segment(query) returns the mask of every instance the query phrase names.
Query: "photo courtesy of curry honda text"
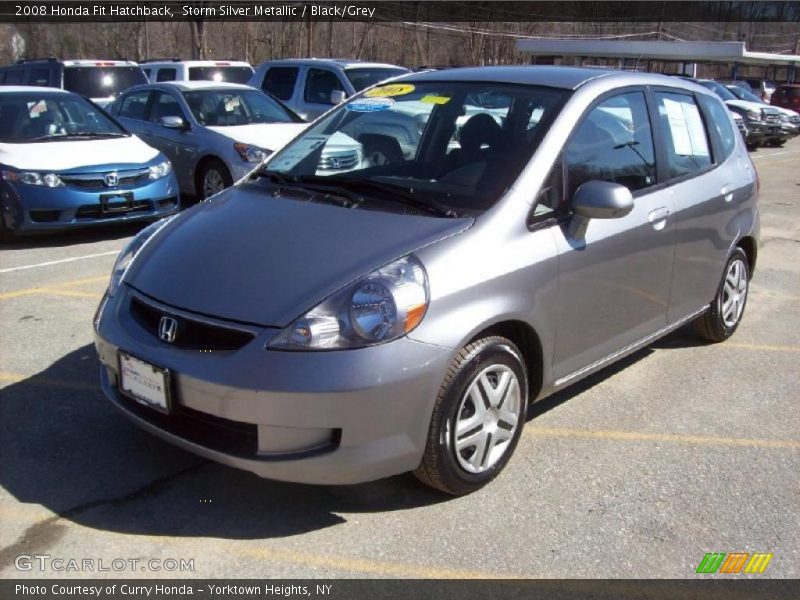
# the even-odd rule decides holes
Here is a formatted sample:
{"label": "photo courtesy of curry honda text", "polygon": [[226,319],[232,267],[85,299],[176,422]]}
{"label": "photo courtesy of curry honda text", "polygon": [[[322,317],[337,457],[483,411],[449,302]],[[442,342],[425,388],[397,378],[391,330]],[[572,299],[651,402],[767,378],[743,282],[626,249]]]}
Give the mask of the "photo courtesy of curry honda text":
{"label": "photo courtesy of curry honda text", "polygon": [[66,229],[71,227],[156,219],[176,212],[179,207],[179,191],[170,161],[161,153],[130,133],[91,102],[74,93],[54,88],[0,86],[0,237],[5,241],[17,233]]}
{"label": "photo courtesy of curry honda text", "polygon": [[[424,482],[451,494],[471,493],[497,476],[510,459],[526,422],[526,407],[690,321],[707,341],[722,342],[736,331],[744,311],[758,244],[757,174],[727,108],[713,92],[680,78],[596,69],[527,66],[455,69],[412,74],[367,89],[321,117],[241,182],[185,212],[145,228],[120,254],[94,321],[104,393],[134,423],[189,451],[269,478],[319,484],[349,484],[412,471]],[[362,151],[360,164],[344,173],[319,170],[328,144],[340,134],[362,145],[379,139],[387,151],[374,163]]]}

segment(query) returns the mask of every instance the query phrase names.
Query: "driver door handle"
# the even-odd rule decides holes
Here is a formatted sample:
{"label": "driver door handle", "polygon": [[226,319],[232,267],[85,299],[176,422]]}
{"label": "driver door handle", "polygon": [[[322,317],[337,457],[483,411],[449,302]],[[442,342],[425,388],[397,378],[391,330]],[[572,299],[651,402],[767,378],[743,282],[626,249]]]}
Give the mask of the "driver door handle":
{"label": "driver door handle", "polygon": [[655,230],[660,230],[664,228],[666,224],[666,221],[670,213],[669,209],[665,207],[660,207],[651,211],[648,216],[648,220]]}

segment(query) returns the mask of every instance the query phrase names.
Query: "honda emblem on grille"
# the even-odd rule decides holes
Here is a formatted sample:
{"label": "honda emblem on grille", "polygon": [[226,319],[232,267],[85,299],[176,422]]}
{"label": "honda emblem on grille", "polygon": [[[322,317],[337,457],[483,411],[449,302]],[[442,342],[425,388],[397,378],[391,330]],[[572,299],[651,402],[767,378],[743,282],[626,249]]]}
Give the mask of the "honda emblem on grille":
{"label": "honda emblem on grille", "polygon": [[104,181],[105,185],[109,187],[113,187],[117,186],[119,182],[119,178],[118,173],[114,172],[110,172],[112,173],[107,173],[104,177]]}
{"label": "honda emblem on grille", "polygon": [[159,338],[163,341],[169,343],[173,343],[176,337],[178,326],[177,320],[171,317],[165,315],[161,317],[159,324]]}
{"label": "honda emblem on grille", "polygon": [[333,169],[337,169],[340,168],[341,164],[340,159],[335,157],[330,158],[330,164]]}

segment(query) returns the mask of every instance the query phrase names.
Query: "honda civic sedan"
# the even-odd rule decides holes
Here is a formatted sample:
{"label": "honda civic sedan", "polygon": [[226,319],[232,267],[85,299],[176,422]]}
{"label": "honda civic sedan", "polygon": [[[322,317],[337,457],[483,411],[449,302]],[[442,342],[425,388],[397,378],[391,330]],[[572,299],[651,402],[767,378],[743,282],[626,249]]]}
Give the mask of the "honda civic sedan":
{"label": "honda civic sedan", "polygon": [[[576,382],[690,321],[704,339],[720,343],[735,333],[742,319],[758,249],[758,178],[725,105],[709,90],[690,82],[657,75],[565,67],[492,67],[419,73],[370,88],[325,115],[241,182],[204,203],[141,231],[120,254],[95,319],[102,388],[114,406],[139,426],[193,453],[273,479],[320,484],[350,484],[413,471],[421,481],[450,494],[471,493],[497,476],[509,462],[525,425],[528,405]],[[388,148],[409,144],[384,127],[387,115],[426,109],[414,152],[390,152],[391,159],[321,176],[318,166],[334,136],[376,131]]]}
{"label": "honda civic sedan", "polygon": [[179,204],[179,190],[169,159],[129,132],[87,100],[70,92],[49,88],[25,87],[6,87],[0,89],[0,236],[6,240],[16,233],[59,230],[72,227],[156,219],[177,212]]}

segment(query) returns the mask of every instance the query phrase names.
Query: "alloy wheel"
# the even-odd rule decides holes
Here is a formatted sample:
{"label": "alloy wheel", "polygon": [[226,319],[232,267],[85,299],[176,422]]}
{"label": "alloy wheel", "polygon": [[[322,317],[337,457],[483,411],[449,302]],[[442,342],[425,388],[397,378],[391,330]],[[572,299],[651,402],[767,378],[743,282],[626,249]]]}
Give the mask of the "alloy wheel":
{"label": "alloy wheel", "polygon": [[507,365],[495,364],[484,369],[473,379],[460,403],[455,418],[453,443],[456,457],[460,466],[469,473],[482,473],[490,469],[502,459],[513,439],[516,430],[520,424],[522,402],[519,382],[515,373]]}
{"label": "alloy wheel", "polygon": [[723,286],[722,309],[722,313],[723,321],[726,327],[733,327],[738,323],[741,318],[747,297],[748,289],[747,270],[746,266],[742,260],[735,260],[730,263]]}
{"label": "alloy wheel", "polygon": [[203,181],[203,190],[204,198],[207,198],[216,194],[225,189],[225,182],[221,173],[215,169],[210,169],[204,174]]}

